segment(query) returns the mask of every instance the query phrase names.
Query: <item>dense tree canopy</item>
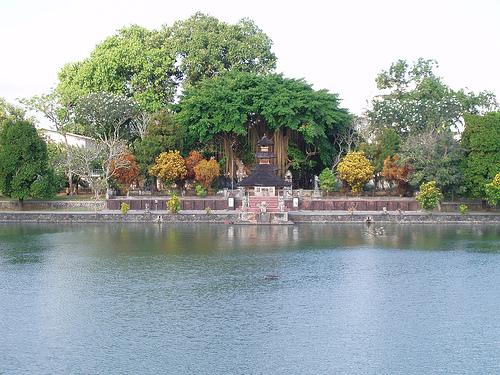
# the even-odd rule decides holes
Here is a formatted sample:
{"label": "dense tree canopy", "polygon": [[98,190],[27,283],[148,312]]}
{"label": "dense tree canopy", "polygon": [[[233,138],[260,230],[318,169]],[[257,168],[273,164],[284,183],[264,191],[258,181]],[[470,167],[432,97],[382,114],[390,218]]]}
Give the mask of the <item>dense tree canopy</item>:
{"label": "dense tree canopy", "polygon": [[464,181],[465,187],[469,195],[473,197],[479,198],[484,196],[484,185],[492,180],[495,175],[500,172],[500,111],[493,113],[489,113],[483,116],[473,115],[469,115],[465,116],[465,128],[462,135],[461,144],[465,151],[465,157],[462,163],[462,169],[464,176]]}
{"label": "dense tree canopy", "polygon": [[191,85],[207,77],[211,77],[230,70],[236,70],[260,73],[266,73],[274,69],[277,59],[271,51],[272,41],[250,20],[244,19],[236,24],[228,24],[206,15],[198,13],[188,19],[177,22],[160,30],[151,30],[135,25],[124,28],[97,45],[89,57],[82,61],[65,65],[59,73],[58,91],[66,101],[75,102],[78,98],[93,92],[104,91],[123,95],[133,98],[145,111],[154,112],[163,109],[174,100],[178,87],[184,82]]}
{"label": "dense tree canopy", "polygon": [[83,125],[82,129],[86,135],[105,142],[116,138],[125,139],[130,136],[130,124],[137,112],[137,107],[134,101],[122,95],[117,95],[105,92],[95,92],[87,95],[79,99],[75,111],[77,120]]}
{"label": "dense tree canopy", "polygon": [[29,198],[47,198],[55,195],[56,185],[54,175],[48,164],[48,157],[46,144],[38,134],[33,124],[26,120],[22,120],[12,117],[3,120],[0,129],[0,191],[3,195],[21,200]]}
{"label": "dense tree canopy", "polygon": [[201,13],[197,13],[186,20],[176,22],[172,27],[166,27],[163,31],[167,36],[166,40],[173,45],[179,62],[183,78],[187,85],[191,85],[200,81],[204,78],[213,77],[227,71],[237,71],[259,73],[270,73],[276,66],[276,57],[271,50],[272,42],[270,38],[258,28],[252,20],[244,18],[236,24],[228,24],[220,21],[216,18]]}
{"label": "dense tree canopy", "polygon": [[312,159],[319,164],[319,171],[325,166],[331,166],[332,160],[336,153],[332,140],[335,134],[351,124],[351,117],[345,109],[340,108],[338,96],[324,90],[316,91],[308,84],[302,80],[288,79],[276,74],[263,76],[250,73],[232,72],[202,81],[199,85],[187,89],[177,107],[179,122],[186,127],[190,138],[196,139],[201,143],[211,142],[215,141],[224,147],[224,156],[229,160],[234,160],[233,151],[239,157],[244,157],[244,153],[256,144],[258,138],[267,132],[273,135],[279,171],[283,174],[293,163],[291,150],[297,151],[306,159]]}
{"label": "dense tree canopy", "polygon": [[459,144],[453,137],[452,133],[448,131],[447,132],[437,133],[431,131],[410,136],[402,145],[400,154],[403,162],[411,166],[412,172],[410,179],[410,183],[416,188],[423,183],[435,181],[437,186],[446,194],[451,195],[462,192],[462,175],[459,166],[463,155],[463,151]]}
{"label": "dense tree canopy", "polygon": [[122,29],[96,46],[90,57],[80,62],[68,64],[59,72],[60,83],[57,90],[68,100],[73,101],[92,92],[105,91],[124,95],[133,98],[145,109],[151,111],[159,110],[172,101],[175,94],[179,75],[175,62],[175,52],[164,38],[163,34],[157,31],[151,31],[139,26],[132,26]]}
{"label": "dense tree canopy", "polygon": [[463,90],[455,91],[442,82],[441,78],[435,75],[436,61],[420,59],[411,66],[406,60],[399,60],[391,65],[390,69],[379,74],[376,79],[378,89],[384,91],[372,100],[372,108],[368,113],[371,124],[375,129],[392,128],[402,136],[435,130],[447,130],[459,125],[464,114],[469,113],[475,114],[494,109],[497,105],[495,96],[491,92],[484,91],[477,94]]}
{"label": "dense tree canopy", "polygon": [[383,169],[385,160],[389,157],[395,156],[399,152],[399,148],[401,141],[401,139],[397,132],[390,128],[386,128],[377,133],[372,143],[363,143],[360,147],[366,154],[368,158],[372,160],[375,170],[375,174],[380,173]]}
{"label": "dense tree canopy", "polygon": [[166,150],[183,150],[183,145],[185,133],[184,129],[177,123],[173,114],[168,111],[159,111],[151,116],[145,131],[144,137],[135,139],[132,147],[139,165],[141,173],[145,176],[149,168],[154,162],[157,156],[162,152]]}
{"label": "dense tree canopy", "polygon": [[25,117],[25,111],[22,109],[18,107],[7,102],[7,101],[0,97],[0,123],[8,118],[18,119],[19,120],[23,120]]}
{"label": "dense tree canopy", "polygon": [[36,111],[40,113],[51,122],[51,124],[63,137],[64,149],[60,149],[58,157],[61,161],[58,165],[58,169],[62,168],[67,179],[70,194],[73,194],[73,183],[74,175],[73,170],[72,149],[69,145],[67,134],[74,125],[72,107],[69,103],[65,103],[57,91],[53,90],[50,93],[25,99],[21,101],[28,109]]}

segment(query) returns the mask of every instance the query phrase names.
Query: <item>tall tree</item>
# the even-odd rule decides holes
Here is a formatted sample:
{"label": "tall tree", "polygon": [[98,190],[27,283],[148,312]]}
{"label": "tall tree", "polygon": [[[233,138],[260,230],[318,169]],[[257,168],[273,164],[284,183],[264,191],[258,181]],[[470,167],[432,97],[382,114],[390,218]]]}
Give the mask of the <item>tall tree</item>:
{"label": "tall tree", "polygon": [[394,157],[399,151],[399,147],[401,142],[401,138],[397,132],[390,128],[385,128],[378,132],[377,133],[374,139],[371,143],[363,143],[360,147],[366,154],[368,158],[372,161],[375,171],[375,184],[377,187],[382,170],[384,169],[385,161],[388,157]]}
{"label": "tall tree", "polygon": [[[86,183],[94,194],[96,199],[98,199],[101,193],[108,185],[108,181],[103,177],[102,166],[107,157],[106,149],[103,143],[97,142],[87,147],[74,147],[72,151],[73,157],[72,161],[73,163],[73,169],[75,173],[80,179]],[[117,169],[124,165],[120,162]]]}
{"label": "tall tree", "polygon": [[177,22],[160,30],[151,30],[135,25],[124,28],[97,45],[89,57],[82,61],[66,64],[59,73],[58,91],[66,101],[75,102],[81,97],[93,92],[105,91],[133,98],[144,111],[153,112],[161,110],[174,101],[175,96],[183,82],[188,86],[196,83],[207,77],[211,77],[230,70],[236,70],[260,73],[267,73],[274,69],[277,57],[271,52],[272,41],[250,20],[244,19],[236,24],[228,24],[206,15],[198,13],[188,19]]}
{"label": "tall tree", "polygon": [[0,123],[8,118],[10,118],[20,120],[24,120],[25,118],[25,112],[23,109],[9,103],[7,101],[0,97]]}
{"label": "tall tree", "polygon": [[185,134],[185,130],[176,120],[174,114],[166,110],[162,110],[150,116],[142,138],[135,139],[132,147],[141,171],[142,175],[146,176],[150,167],[155,161],[156,157],[161,153],[168,150],[183,150],[183,146]]}
{"label": "tall tree", "polygon": [[48,157],[46,144],[38,134],[33,124],[29,121],[12,117],[8,117],[2,121],[0,128],[0,191],[6,196],[22,200],[29,198],[48,198],[55,194],[56,187],[54,175],[48,164]]}
{"label": "tall tree", "polygon": [[173,26],[164,28],[167,39],[173,43],[184,79],[187,86],[194,84],[208,77],[213,77],[222,73],[233,70],[245,72],[262,73],[269,73],[276,67],[276,57],[271,50],[272,41],[252,20],[244,18],[235,24],[228,24],[220,21],[216,18],[201,13],[197,13],[186,20],[175,22]]}
{"label": "tall tree", "polygon": [[93,93],[81,98],[76,107],[76,117],[84,126],[87,135],[95,139],[97,144],[104,149],[103,153],[104,155],[101,166],[105,183],[108,188],[110,179],[114,177],[119,169],[127,167],[127,159],[122,157],[128,153],[126,142],[130,134],[130,125],[133,118],[137,113],[137,107],[134,101],[123,96],[103,92],[99,93]]}
{"label": "tall tree", "polygon": [[477,94],[463,90],[455,91],[442,82],[441,78],[436,75],[434,71],[437,66],[437,61],[419,58],[412,66],[406,60],[399,60],[391,65],[389,70],[383,71],[376,78],[377,88],[384,91],[372,100],[372,109],[367,112],[372,126],[376,129],[391,128],[402,136],[436,130],[448,130],[452,128],[460,128],[464,114],[469,113],[477,114],[497,108],[496,98],[492,92],[483,91]]}
{"label": "tall tree", "polygon": [[72,149],[69,144],[67,134],[72,124],[72,105],[68,103],[63,103],[63,101],[59,94],[54,90],[49,93],[39,96],[34,96],[28,99],[24,99],[21,101],[28,109],[37,111],[45,116],[51,123],[58,132],[62,135],[64,143],[64,150],[60,155],[65,158],[62,164],[68,183],[70,195],[73,195],[73,179],[74,175],[72,157]]}
{"label": "tall tree", "polygon": [[461,143],[465,151],[465,156],[462,163],[462,169],[464,176],[464,184],[468,194],[473,197],[479,198],[484,196],[484,188],[485,184],[491,181],[500,170],[500,111],[493,113],[489,113],[483,116],[473,115],[469,115],[465,116],[465,128],[461,139]]}
{"label": "tall tree", "polygon": [[266,132],[272,137],[275,144],[276,162],[280,174],[284,174],[288,168],[293,167],[295,159],[300,159],[302,163],[297,163],[298,170],[303,170],[306,162],[313,161],[318,172],[325,167],[331,167],[336,152],[333,140],[337,133],[350,125],[352,118],[346,110],[341,108],[338,96],[324,90],[316,91],[308,84],[302,80],[288,79],[276,74],[264,76],[251,73],[231,72],[203,81],[197,85],[186,90],[176,108],[178,121],[187,128],[189,138],[196,139],[202,144],[215,143],[219,146],[226,161],[224,175],[229,175],[235,169],[230,167],[237,157],[243,158],[246,153],[252,153],[259,138]]}
{"label": "tall tree", "polygon": [[124,95],[132,98],[144,109],[148,111],[156,111],[164,107],[173,100],[176,91],[179,72],[176,66],[176,52],[171,47],[171,43],[165,40],[164,33],[157,31],[151,31],[136,25],[119,30],[117,34],[109,37],[97,45],[90,57],[80,62],[67,64],[59,73],[60,82],[57,89],[65,99],[71,102],[75,102],[81,97],[93,92],[104,91]]}
{"label": "tall tree", "polygon": [[463,154],[463,150],[458,142],[453,137],[452,133],[448,131],[440,133],[430,131],[425,133],[410,136],[401,146],[400,154],[402,163],[411,166],[412,171],[410,182],[415,188],[424,183],[435,181],[437,185],[445,194],[453,196],[455,194],[462,193],[462,174],[459,167]]}

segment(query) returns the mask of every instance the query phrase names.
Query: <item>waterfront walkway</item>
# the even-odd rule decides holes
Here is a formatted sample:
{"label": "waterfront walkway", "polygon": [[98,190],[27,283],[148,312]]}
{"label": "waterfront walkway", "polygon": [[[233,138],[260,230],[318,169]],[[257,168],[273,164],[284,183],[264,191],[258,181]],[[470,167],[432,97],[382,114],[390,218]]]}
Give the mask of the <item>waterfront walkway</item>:
{"label": "waterfront walkway", "polygon": [[[115,210],[87,211],[75,211],[53,210],[51,211],[0,211],[0,222],[15,222],[26,223],[30,222],[63,223],[104,223],[108,222],[123,223],[132,222],[173,223],[178,222],[187,223],[191,222],[236,224],[240,223],[240,212],[233,210],[213,210],[209,212],[197,210],[183,210],[176,214],[162,210],[146,212],[132,210],[125,214]],[[407,212],[397,211],[288,211],[289,220],[294,223],[387,223],[500,223],[500,212],[471,212],[466,214],[443,212],[433,212],[411,211]]]}

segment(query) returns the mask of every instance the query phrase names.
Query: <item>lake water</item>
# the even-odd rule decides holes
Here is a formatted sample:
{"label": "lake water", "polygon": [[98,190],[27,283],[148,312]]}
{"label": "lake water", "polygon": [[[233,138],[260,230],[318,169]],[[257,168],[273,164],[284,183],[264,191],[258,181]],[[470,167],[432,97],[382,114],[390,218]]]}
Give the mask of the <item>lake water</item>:
{"label": "lake water", "polygon": [[0,374],[500,374],[500,228],[496,226],[412,226],[314,225],[260,227],[254,226],[192,225],[165,226],[151,225],[4,225],[0,226]]}

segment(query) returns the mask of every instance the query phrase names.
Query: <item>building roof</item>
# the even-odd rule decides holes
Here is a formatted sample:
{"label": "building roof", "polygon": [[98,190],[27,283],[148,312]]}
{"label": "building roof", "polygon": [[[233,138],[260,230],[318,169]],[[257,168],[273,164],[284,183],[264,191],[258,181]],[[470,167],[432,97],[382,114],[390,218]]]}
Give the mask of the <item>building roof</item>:
{"label": "building roof", "polygon": [[[67,132],[66,131],[66,135],[78,139],[88,140],[91,141],[95,141],[95,139],[84,135]],[[51,134],[58,134],[62,136],[62,133],[56,130],[44,128],[39,128],[39,129],[42,133]]]}
{"label": "building roof", "polygon": [[290,183],[286,182],[281,178],[275,175],[275,166],[268,164],[258,164],[254,170],[251,175],[239,182],[238,186],[269,186],[279,187],[290,186]]}
{"label": "building roof", "polygon": [[257,143],[258,146],[270,146],[274,145],[273,141],[272,141],[268,138],[266,134],[263,135],[263,136]]}

